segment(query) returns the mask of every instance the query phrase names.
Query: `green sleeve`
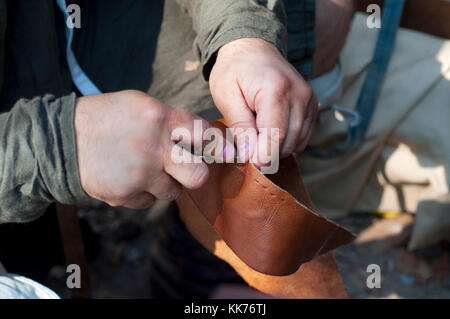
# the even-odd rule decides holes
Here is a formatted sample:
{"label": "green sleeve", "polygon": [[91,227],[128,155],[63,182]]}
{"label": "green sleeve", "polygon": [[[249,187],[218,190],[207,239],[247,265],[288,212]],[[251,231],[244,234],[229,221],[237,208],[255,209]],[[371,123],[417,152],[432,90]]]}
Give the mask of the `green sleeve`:
{"label": "green sleeve", "polygon": [[215,61],[215,56],[218,49],[226,43],[240,38],[251,37],[261,38],[276,45],[283,54],[286,55],[286,49],[287,33],[285,23],[285,15],[282,0],[266,0],[264,1],[256,0],[177,0],[180,4],[192,17],[194,30],[198,33],[194,45],[194,49],[199,57],[203,67],[203,72],[206,79],[208,79],[210,71]]}
{"label": "green sleeve", "polygon": [[3,85],[4,63],[5,50],[6,30],[6,1],[4,0],[0,0],[0,92]]}
{"label": "green sleeve", "polygon": [[59,98],[49,95],[28,100],[24,99],[19,100],[9,112],[0,114],[0,222],[26,222],[37,218],[49,204],[55,201],[62,203],[69,204],[88,198],[80,184],[76,152],[76,143],[74,129],[74,113],[76,97],[74,93],[70,95]]}

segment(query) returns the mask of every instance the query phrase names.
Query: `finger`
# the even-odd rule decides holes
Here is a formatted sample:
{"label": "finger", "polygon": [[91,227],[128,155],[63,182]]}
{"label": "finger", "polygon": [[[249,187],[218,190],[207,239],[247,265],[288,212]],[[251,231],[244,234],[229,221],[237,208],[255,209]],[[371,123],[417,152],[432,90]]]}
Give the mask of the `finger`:
{"label": "finger", "polygon": [[239,160],[240,163],[244,163],[248,162],[253,155],[254,155],[257,143],[257,136],[258,134],[256,129],[252,127],[231,127],[231,131],[234,137],[236,145],[238,150]]}
{"label": "finger", "polygon": [[156,198],[152,195],[146,192],[141,192],[128,200],[122,205],[124,206],[133,209],[144,209],[150,207],[153,203],[155,199]]}
{"label": "finger", "polygon": [[302,127],[303,117],[300,111],[300,107],[292,107],[290,113],[288,133],[284,142],[281,152],[281,157],[286,157],[290,155],[294,150],[298,143],[297,143],[300,136],[301,129]]}
{"label": "finger", "polygon": [[290,110],[288,102],[287,95],[282,96],[278,94],[274,94],[265,96],[261,94],[261,100],[257,102],[257,117],[256,119],[258,130],[257,150],[254,154],[252,161],[259,167],[263,166],[274,160],[278,160],[280,148],[285,140],[288,132]]}
{"label": "finger", "polygon": [[181,185],[169,175],[163,172],[152,180],[147,188],[147,191],[159,199],[168,200],[174,200],[180,195],[181,191]]}
{"label": "finger", "polygon": [[234,146],[233,137],[231,134],[226,133],[224,138],[222,131],[218,128],[210,128],[205,131],[204,136],[203,160],[207,163],[221,163],[225,162],[230,163],[234,162],[235,156],[235,150]]}
{"label": "finger", "polygon": [[[208,140],[204,138],[208,131],[213,130],[207,121],[196,115],[183,110],[173,110],[169,117],[169,130],[171,137],[171,141],[184,148],[194,154],[201,155],[208,142]],[[226,141],[224,135],[217,136],[221,141],[214,141],[223,148],[218,152],[208,154],[216,161],[222,161],[224,155],[228,158],[234,158],[235,154],[234,145],[228,141]]]}
{"label": "finger", "polygon": [[164,171],[185,187],[189,189],[196,189],[202,186],[208,178],[209,172],[207,165],[202,161],[201,157],[192,154],[178,145],[173,145],[171,152],[165,155],[164,162]]}
{"label": "finger", "polygon": [[305,134],[307,135],[301,137],[301,142],[296,146],[295,151],[295,152],[300,153],[306,148],[311,138],[313,131],[312,129],[307,129]]}
{"label": "finger", "polygon": [[314,124],[317,118],[319,109],[319,104],[317,95],[313,92],[310,103],[308,109],[309,112],[307,116],[308,117],[310,118],[312,123]]}
{"label": "finger", "polygon": [[288,134],[282,148],[281,155],[283,157],[290,155],[305,138],[311,127],[310,123],[314,120],[317,114],[318,103],[315,95],[311,87],[305,83],[299,89],[295,89],[296,93],[291,103],[292,105],[289,124]]}
{"label": "finger", "polygon": [[251,160],[253,164],[254,164],[259,168],[267,166],[270,166],[274,163],[278,162],[280,157],[279,128],[260,128],[258,138],[256,149]]}
{"label": "finger", "polygon": [[241,91],[234,93],[230,93],[226,95],[225,99],[216,100],[217,107],[218,107],[225,119],[235,139],[236,146],[240,161],[245,163],[248,162],[253,154],[257,140],[257,131],[256,127],[255,116],[242,95]]}
{"label": "finger", "polygon": [[310,102],[308,106],[308,113],[301,130],[300,136],[298,140],[296,148],[295,147],[296,152],[300,152],[304,150],[309,142],[312,135],[314,125],[317,117],[318,107],[318,103],[317,96],[313,95]]}

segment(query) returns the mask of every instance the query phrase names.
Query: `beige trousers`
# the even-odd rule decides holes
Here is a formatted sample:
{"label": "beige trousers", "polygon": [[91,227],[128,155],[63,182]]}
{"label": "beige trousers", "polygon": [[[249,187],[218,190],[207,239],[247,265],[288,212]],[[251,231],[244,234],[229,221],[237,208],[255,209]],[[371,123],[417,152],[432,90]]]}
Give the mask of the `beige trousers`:
{"label": "beige trousers", "polygon": [[[416,213],[416,219],[409,245],[410,250],[436,243],[444,239],[450,240],[450,197],[449,193],[450,177],[450,41],[405,29],[399,30],[393,54],[370,127],[364,143],[353,151],[335,158],[321,159],[300,156],[299,161],[303,178],[316,206],[324,215],[341,216],[351,211],[391,211]],[[336,102],[339,106],[354,109],[376,43],[377,29],[369,29],[366,25],[366,15],[356,14],[348,39],[341,55],[344,78],[342,95]],[[332,144],[345,136],[347,126],[338,120],[338,116],[330,115],[317,125],[311,143],[316,146]]]}

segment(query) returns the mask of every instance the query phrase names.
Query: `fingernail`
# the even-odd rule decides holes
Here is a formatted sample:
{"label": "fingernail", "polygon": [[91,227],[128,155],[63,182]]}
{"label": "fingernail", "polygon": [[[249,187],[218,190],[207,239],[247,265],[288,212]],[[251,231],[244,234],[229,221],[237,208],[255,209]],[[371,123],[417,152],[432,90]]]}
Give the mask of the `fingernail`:
{"label": "fingernail", "polygon": [[245,163],[249,155],[249,145],[250,144],[246,143],[242,145],[241,145],[239,149],[239,154],[240,160]]}

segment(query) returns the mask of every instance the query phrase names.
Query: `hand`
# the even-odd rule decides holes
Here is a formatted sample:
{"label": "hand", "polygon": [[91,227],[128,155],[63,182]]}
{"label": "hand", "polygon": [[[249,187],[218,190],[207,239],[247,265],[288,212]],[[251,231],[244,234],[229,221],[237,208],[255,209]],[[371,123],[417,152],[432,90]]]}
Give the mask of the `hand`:
{"label": "hand", "polygon": [[[176,164],[171,160],[171,153],[175,144],[171,139],[171,132],[178,127],[187,128],[195,141],[202,138],[193,132],[194,120],[201,120],[203,131],[208,127],[208,123],[200,118],[185,111],[173,109],[139,91],[123,91],[115,93],[97,95],[79,98],[75,110],[75,129],[77,144],[77,155],[81,184],[86,193],[92,197],[104,201],[113,206],[126,206],[131,208],[140,209],[150,206],[155,198],[170,200],[177,198],[180,193],[182,185],[188,188],[198,188],[208,179],[208,168],[202,161]],[[186,150],[180,148],[180,152],[187,152],[186,156],[194,156]]]}
{"label": "hand", "polygon": [[[313,91],[294,68],[288,63],[275,46],[261,39],[253,38],[245,38],[230,42],[219,49],[217,59],[210,75],[210,88],[214,101],[230,127],[241,128],[241,132],[237,131],[237,146],[240,158],[245,162],[250,159],[258,166],[262,165],[255,151],[256,145],[259,154],[271,149],[271,143],[275,143],[280,148],[282,157],[286,157],[294,151],[300,152],[305,148],[311,135],[318,107],[317,99]],[[279,128],[279,134],[278,139],[274,140],[267,136],[268,132],[263,132],[262,128]],[[241,137],[247,134],[247,142]]]}

